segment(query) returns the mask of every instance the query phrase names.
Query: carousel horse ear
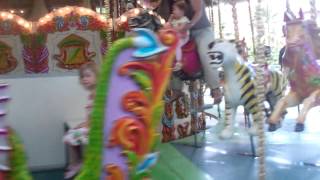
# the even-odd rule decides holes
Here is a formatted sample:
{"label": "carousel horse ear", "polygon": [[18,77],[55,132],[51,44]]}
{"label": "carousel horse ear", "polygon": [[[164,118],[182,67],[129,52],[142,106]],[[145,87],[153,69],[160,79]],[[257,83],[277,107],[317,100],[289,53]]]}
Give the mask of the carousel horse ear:
{"label": "carousel horse ear", "polygon": [[299,18],[300,20],[304,20],[304,14],[301,8],[300,7],[299,14],[300,17]]}
{"label": "carousel horse ear", "polygon": [[284,15],[284,22],[290,22],[290,19],[287,12],[285,12]]}
{"label": "carousel horse ear", "polygon": [[215,43],[215,41],[212,42],[208,44],[208,49],[212,49],[214,47]]}

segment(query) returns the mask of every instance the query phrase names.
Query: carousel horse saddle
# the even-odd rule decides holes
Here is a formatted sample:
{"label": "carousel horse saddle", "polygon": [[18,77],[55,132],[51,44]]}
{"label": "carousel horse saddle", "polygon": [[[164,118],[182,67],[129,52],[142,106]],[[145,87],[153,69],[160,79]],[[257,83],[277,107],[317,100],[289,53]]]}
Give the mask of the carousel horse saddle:
{"label": "carousel horse saddle", "polygon": [[182,70],[175,72],[175,76],[176,75],[182,80],[193,80],[202,78],[203,74],[201,66],[201,64],[197,50],[195,42],[192,40],[191,40],[183,46],[182,49],[183,56],[182,61],[183,67],[182,65]]}

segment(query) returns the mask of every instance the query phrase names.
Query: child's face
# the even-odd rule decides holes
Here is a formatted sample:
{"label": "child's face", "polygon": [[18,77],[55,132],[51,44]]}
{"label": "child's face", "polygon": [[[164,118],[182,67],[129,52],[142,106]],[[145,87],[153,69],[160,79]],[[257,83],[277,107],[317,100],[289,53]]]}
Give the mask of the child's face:
{"label": "child's face", "polygon": [[96,84],[96,77],[95,73],[91,70],[89,69],[87,69],[83,71],[83,75],[80,80],[81,85],[86,89],[89,90],[93,90],[95,88]]}
{"label": "child's face", "polygon": [[173,17],[176,18],[180,18],[184,16],[184,11],[177,7],[178,6],[173,6],[173,10],[172,14],[173,12]]}

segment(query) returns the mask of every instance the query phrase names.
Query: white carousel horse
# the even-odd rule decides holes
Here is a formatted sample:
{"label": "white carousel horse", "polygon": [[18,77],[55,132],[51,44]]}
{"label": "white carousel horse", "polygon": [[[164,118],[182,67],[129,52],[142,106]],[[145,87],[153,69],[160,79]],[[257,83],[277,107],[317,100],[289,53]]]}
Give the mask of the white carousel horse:
{"label": "white carousel horse", "polygon": [[[232,41],[224,41],[218,40],[211,43],[208,47],[208,56],[211,58],[210,65],[214,69],[222,67],[224,71],[224,76],[223,85],[225,97],[225,124],[224,128],[220,134],[220,137],[225,139],[233,137],[235,116],[238,105],[243,105],[246,110],[253,116],[253,126],[249,129],[249,133],[253,135],[257,135],[257,121],[265,119],[263,102],[259,102],[257,96],[256,84],[254,76],[254,70],[243,59],[239,53],[235,43]],[[281,86],[281,83],[284,79],[280,72],[268,71],[267,70],[270,81],[266,85],[267,90],[265,94],[274,100],[270,104],[271,108],[282,96],[284,91],[284,86]],[[210,77],[205,78],[210,80]]]}

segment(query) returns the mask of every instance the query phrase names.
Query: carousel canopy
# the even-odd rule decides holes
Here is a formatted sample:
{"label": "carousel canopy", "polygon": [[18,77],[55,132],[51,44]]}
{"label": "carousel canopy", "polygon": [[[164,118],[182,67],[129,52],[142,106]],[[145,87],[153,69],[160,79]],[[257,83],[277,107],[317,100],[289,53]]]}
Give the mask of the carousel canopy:
{"label": "carousel canopy", "polygon": [[57,8],[63,7],[66,6],[80,6],[90,8],[94,8],[99,5],[103,4],[104,0],[67,0],[69,1],[63,0],[1,0],[0,3],[0,11],[7,11],[18,15],[23,17],[27,19],[31,19],[35,16],[33,10],[35,7],[38,8],[39,1],[41,1],[40,4],[44,4],[42,8],[43,11],[44,9],[49,12]]}

